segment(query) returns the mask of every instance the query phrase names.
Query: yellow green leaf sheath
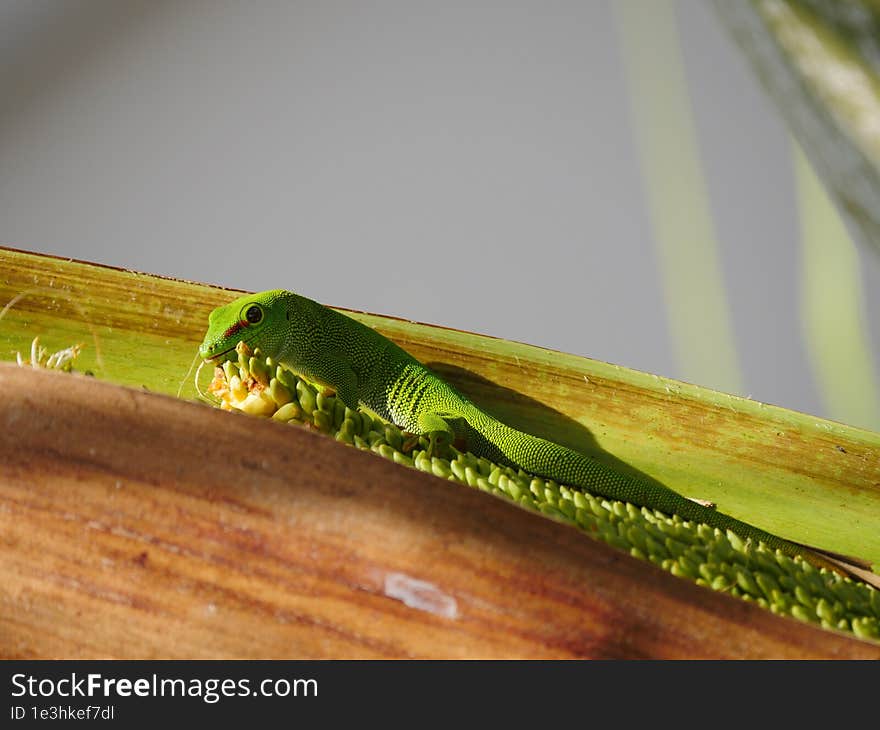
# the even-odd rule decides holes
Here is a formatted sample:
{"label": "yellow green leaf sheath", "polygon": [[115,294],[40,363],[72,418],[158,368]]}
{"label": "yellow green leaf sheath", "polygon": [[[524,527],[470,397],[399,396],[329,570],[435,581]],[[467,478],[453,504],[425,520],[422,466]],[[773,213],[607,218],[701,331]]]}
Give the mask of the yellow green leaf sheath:
{"label": "yellow green leaf sheath", "polygon": [[766,546],[822,564],[824,560],[807,549],[685,497],[666,487],[621,473],[584,454],[545,439],[516,430],[489,415],[389,339],[350,317],[289,291],[272,290],[240,298],[211,312],[209,327],[199,351],[202,359],[218,361],[234,355],[237,344],[242,341],[311,381],[332,388],[345,406],[353,410],[362,405],[411,434],[427,435],[433,449],[463,438],[469,450],[485,458],[597,495],[638,505],[735,533],[742,538],[763,542]]}

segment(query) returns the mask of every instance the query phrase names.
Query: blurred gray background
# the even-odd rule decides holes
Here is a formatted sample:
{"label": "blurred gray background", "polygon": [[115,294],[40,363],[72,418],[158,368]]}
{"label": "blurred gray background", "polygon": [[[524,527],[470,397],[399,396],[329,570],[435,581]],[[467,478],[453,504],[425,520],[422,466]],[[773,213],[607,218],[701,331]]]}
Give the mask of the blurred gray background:
{"label": "blurred gray background", "polygon": [[[244,289],[291,288],[322,302],[496,335],[681,379],[687,371],[675,355],[633,128],[616,2],[281,2],[61,0],[0,0],[0,244]],[[799,235],[789,138],[783,123],[709,6],[699,0],[675,0],[675,14],[741,375],[740,394],[818,415],[830,413],[804,348],[799,300]],[[873,352],[880,348],[880,327],[872,306],[880,289],[880,261],[864,248],[860,251]],[[699,374],[699,385],[726,389],[709,368]]]}

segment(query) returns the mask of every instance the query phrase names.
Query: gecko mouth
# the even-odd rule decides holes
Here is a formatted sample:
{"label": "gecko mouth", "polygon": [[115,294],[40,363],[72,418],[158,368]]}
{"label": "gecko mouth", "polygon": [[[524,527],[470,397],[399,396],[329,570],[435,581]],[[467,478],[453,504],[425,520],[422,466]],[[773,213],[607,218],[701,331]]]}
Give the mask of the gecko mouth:
{"label": "gecko mouth", "polygon": [[[207,356],[203,356],[203,358],[206,362],[215,363],[225,356],[235,351],[238,345],[238,343],[235,345],[215,354]],[[240,341],[249,346],[249,343],[243,339]]]}
{"label": "gecko mouth", "polygon": [[235,350],[234,347],[223,351],[210,356],[202,357],[207,362],[214,363],[224,356]]}
{"label": "gecko mouth", "polygon": [[[246,346],[250,347],[248,340],[243,337],[239,337],[239,342],[230,347],[223,351],[207,357],[203,355],[203,359],[207,362],[215,362],[220,358],[234,351],[237,347],[238,343],[243,342]],[[249,323],[245,321],[240,321],[229,327],[223,334],[221,340],[227,340],[249,326]]]}

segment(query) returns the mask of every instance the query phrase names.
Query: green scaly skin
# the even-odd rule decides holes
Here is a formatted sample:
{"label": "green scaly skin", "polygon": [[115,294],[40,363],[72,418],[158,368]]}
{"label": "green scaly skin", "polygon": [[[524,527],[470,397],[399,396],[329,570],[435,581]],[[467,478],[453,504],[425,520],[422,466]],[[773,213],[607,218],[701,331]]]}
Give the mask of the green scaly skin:
{"label": "green scaly skin", "polygon": [[348,408],[355,409],[362,405],[411,434],[428,435],[435,447],[462,437],[473,453],[547,479],[614,500],[624,501],[736,533],[743,539],[753,539],[792,556],[800,555],[812,562],[826,563],[810,550],[686,498],[671,489],[619,473],[591,457],[555,443],[512,428],[490,416],[393,342],[358,321],[290,291],[272,290],[240,298],[211,312],[209,327],[198,353],[205,360],[221,360],[232,353],[240,340],[310,380],[331,388]]}

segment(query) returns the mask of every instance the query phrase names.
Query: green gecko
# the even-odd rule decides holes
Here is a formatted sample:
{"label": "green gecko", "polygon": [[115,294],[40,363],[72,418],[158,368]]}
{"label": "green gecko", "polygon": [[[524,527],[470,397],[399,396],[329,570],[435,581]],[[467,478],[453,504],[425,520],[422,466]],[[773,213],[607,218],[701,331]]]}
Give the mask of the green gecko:
{"label": "green gecko", "polygon": [[355,410],[361,405],[412,434],[428,436],[432,450],[462,438],[473,453],[547,479],[614,500],[621,500],[733,532],[742,538],[758,540],[789,555],[799,555],[828,567],[826,562],[810,550],[696,502],[664,486],[622,474],[591,457],[548,440],[516,430],[489,415],[397,345],[364,324],[302,296],[283,290],[272,290],[239,298],[210,312],[208,330],[198,352],[204,360],[219,361],[232,354],[240,340],[311,381],[333,389],[346,406]]}

